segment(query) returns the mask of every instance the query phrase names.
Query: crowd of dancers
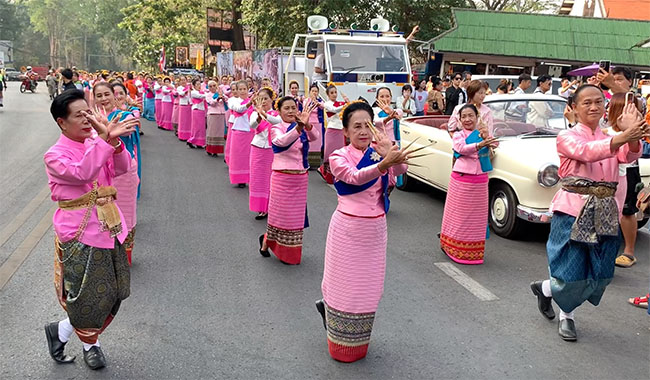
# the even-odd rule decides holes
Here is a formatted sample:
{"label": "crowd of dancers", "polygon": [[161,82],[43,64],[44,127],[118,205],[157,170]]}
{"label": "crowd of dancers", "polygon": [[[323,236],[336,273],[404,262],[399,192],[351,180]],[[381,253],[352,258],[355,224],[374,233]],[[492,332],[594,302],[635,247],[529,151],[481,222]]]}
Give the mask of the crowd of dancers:
{"label": "crowd of dancers", "polygon": [[[399,126],[407,101],[392,107],[393,92],[385,86],[377,90],[375,99],[350,101],[334,84],[312,84],[301,96],[298,82],[289,83],[286,95],[279,97],[266,78],[258,88],[252,80],[196,78],[126,74],[94,78],[80,89],[67,90],[55,97],[50,108],[62,136],[44,157],[53,199],[60,205],[53,219],[56,233],[55,285],[60,302],[69,317],[45,326],[51,356],[59,363],[71,363],[75,358],[64,354],[65,345],[74,331],[84,343],[84,359],[90,368],[97,369],[107,365],[98,339],[129,295],[130,271],[137,219],[137,201],[140,191],[142,157],[140,151],[141,117],[152,121],[161,129],[171,131],[191,149],[204,149],[208,155],[225,159],[230,184],[248,190],[249,208],[257,220],[267,219],[266,232],[259,236],[259,253],[266,258],[272,254],[285,265],[299,265],[302,257],[303,229],[309,226],[307,201],[309,169],[313,167],[336,190],[338,205],[331,218],[327,235],[321,300],[315,302],[325,327],[330,356],[345,363],[366,357],[375,315],[383,292],[386,262],[387,236],[386,214],[390,206],[389,194],[410,163],[415,166],[423,148],[400,147]],[[575,115],[579,124],[558,136],[562,186],[554,200],[549,251],[550,279],[531,284],[543,316],[553,319],[552,299],[561,307],[559,332],[564,340],[576,339],[572,310],[587,300],[596,305],[611,277],[619,243],[618,213],[611,207],[618,179],[618,164],[632,161],[640,157],[640,139],[647,135],[647,126],[632,106],[625,108],[618,123],[622,132],[613,137],[599,133],[598,122],[604,111],[604,94],[594,85],[584,85],[575,92]],[[484,259],[487,219],[488,172],[492,170],[490,158],[498,143],[492,135],[491,117],[483,104],[486,86],[478,80],[468,84],[469,103],[456,106],[450,125],[455,156],[440,237],[441,248],[454,262],[479,265]],[[479,212],[458,206],[469,197],[475,198]]]}

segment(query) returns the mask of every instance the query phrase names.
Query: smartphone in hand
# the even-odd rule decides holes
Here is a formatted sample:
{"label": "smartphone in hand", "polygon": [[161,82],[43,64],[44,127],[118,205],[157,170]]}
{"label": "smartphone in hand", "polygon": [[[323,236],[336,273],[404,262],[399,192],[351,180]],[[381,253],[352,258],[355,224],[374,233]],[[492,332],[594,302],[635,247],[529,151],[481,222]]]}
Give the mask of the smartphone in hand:
{"label": "smartphone in hand", "polygon": [[599,63],[599,67],[603,69],[605,72],[609,72],[610,71],[611,61],[607,60],[601,60]]}

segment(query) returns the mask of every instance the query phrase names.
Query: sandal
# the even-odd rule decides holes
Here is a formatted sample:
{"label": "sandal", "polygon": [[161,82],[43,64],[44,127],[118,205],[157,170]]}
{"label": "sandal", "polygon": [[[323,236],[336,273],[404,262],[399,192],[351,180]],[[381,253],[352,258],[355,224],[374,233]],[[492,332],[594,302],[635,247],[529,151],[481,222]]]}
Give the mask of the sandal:
{"label": "sandal", "polygon": [[634,256],[626,254],[622,254],[617,257],[615,261],[615,265],[619,267],[628,268],[635,264],[636,263],[636,259]]}
{"label": "sandal", "polygon": [[648,309],[648,299],[650,298],[650,294],[646,294],[645,296],[630,298],[628,299],[628,303],[629,303],[634,306],[641,308]]}

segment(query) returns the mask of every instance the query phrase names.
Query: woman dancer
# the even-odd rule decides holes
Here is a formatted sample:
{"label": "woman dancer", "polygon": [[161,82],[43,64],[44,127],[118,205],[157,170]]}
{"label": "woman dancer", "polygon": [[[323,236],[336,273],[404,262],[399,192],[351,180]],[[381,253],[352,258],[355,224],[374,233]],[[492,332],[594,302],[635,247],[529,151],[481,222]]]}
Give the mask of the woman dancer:
{"label": "woman dancer", "polygon": [[386,136],[388,136],[391,141],[395,142],[396,140],[394,121],[397,121],[397,128],[399,125],[399,121],[402,116],[402,109],[393,110],[390,105],[392,98],[391,90],[387,87],[383,87],[377,90],[375,106],[373,107],[374,117],[373,121],[378,130],[383,131]]}
{"label": "woman dancer", "polygon": [[[386,263],[387,229],[385,214],[389,209],[388,192],[388,177],[406,173],[407,152],[401,150],[382,132],[373,133],[369,125],[373,119],[373,110],[366,102],[353,102],[343,112],[344,135],[350,140],[350,145],[337,150],[330,157],[330,167],[337,180],[334,184],[338,194],[338,205],[330,221],[326,244],[325,261],[322,288],[323,300],[317,301],[316,306],[322,317],[326,329],[329,352],[333,359],[344,362],[354,362],[366,356],[376,311],[383,292]],[[371,148],[374,133],[376,141]]]}
{"label": "woman dancer", "polygon": [[460,117],[460,123],[463,129],[453,134],[454,163],[444,209],[440,239],[441,250],[454,261],[461,264],[483,264],[485,243],[487,233],[488,209],[488,172],[492,170],[489,155],[489,147],[495,148],[499,145],[496,139],[490,136],[486,126],[479,125],[479,114],[477,108],[471,104],[466,104],[459,109]]}
{"label": "woman dancer", "polygon": [[259,214],[254,219],[259,220],[267,218],[270,187],[270,180],[272,171],[273,153],[270,142],[269,131],[272,125],[282,122],[278,115],[277,111],[272,110],[272,103],[276,93],[270,88],[266,87],[261,89],[256,99],[255,106],[255,110],[250,117],[250,127],[256,133],[251,143],[250,160],[249,210]]}
{"label": "woman dancer", "polygon": [[159,129],[162,129],[162,121],[161,117],[162,111],[162,106],[161,102],[163,97],[162,90],[161,80],[159,77],[154,83],[154,88],[153,86],[154,94],[154,104],[155,120],[157,125]]}
{"label": "woman dancer", "polygon": [[212,80],[208,82],[208,87],[209,91],[206,95],[206,101],[208,104],[206,137],[206,152],[208,155],[216,157],[219,153],[223,153],[225,141],[224,141],[225,117],[225,97],[221,94],[218,86],[216,82]]}
{"label": "woman dancer", "polygon": [[486,96],[486,88],[484,82],[477,80],[471,80],[466,89],[469,101],[467,103],[456,106],[448,122],[448,131],[453,134],[453,133],[462,129],[463,128],[460,121],[460,115],[458,110],[466,104],[472,104],[479,112],[479,121],[485,124],[490,135],[493,133],[493,123],[494,125],[492,110],[487,106],[483,104],[483,102]]}
{"label": "woman dancer", "polygon": [[[231,143],[228,161],[230,184],[237,184],[239,188],[244,188],[249,181],[250,167],[249,169],[251,142],[254,135],[251,131],[249,117],[253,110],[251,106],[253,103],[254,97],[245,100],[238,104],[238,102],[233,102],[230,108],[233,113],[234,119],[233,125],[231,129]],[[239,96],[246,96],[248,89],[246,82],[242,80],[236,83],[236,86]]]}
{"label": "woman dancer", "polygon": [[171,120],[172,126],[175,132],[175,135],[178,136],[178,128],[179,106],[179,96],[176,89],[180,84],[180,80],[176,78],[175,83],[172,87],[172,91],[171,94],[173,102],[172,115]]}
{"label": "woman dancer", "polygon": [[289,96],[293,97],[297,104],[298,104],[299,110],[301,113],[303,108],[303,103],[304,97],[299,94],[300,87],[299,83],[295,80],[291,80],[289,84]]}
{"label": "woman dancer", "polygon": [[162,94],[161,103],[162,109],[161,116],[161,129],[169,130],[173,130],[173,128],[171,120],[173,108],[173,105],[171,93],[173,89],[170,78],[166,77],[163,81]]}
{"label": "woman dancer", "polygon": [[324,103],[325,111],[327,112],[326,127],[324,138],[324,149],[323,164],[318,170],[325,181],[329,184],[334,184],[334,179],[329,168],[329,155],[336,150],[345,146],[345,138],[342,130],[343,128],[339,115],[344,106],[349,103],[349,99],[343,94],[344,102],[337,101],[338,95],[338,91],[335,85],[330,83],[326,90],[329,100]]}
{"label": "woman dancer", "polygon": [[233,110],[235,107],[239,108],[244,101],[244,97],[246,97],[246,91],[240,92],[236,83],[230,87],[232,96],[228,100],[226,104],[228,109],[227,114],[227,132],[226,145],[224,159],[227,165],[231,164],[230,163],[230,154],[233,138],[232,128],[236,117]]}
{"label": "woman dancer", "polygon": [[187,78],[181,77],[180,85],[176,88],[179,98],[179,105],[178,136],[179,140],[187,142],[191,135],[192,114],[191,101],[191,95],[190,97],[191,88],[189,83],[187,83]]}
{"label": "woman dancer", "polygon": [[265,257],[270,257],[269,248],[282,263],[293,265],[301,264],[303,228],[308,227],[307,208],[308,174],[309,165],[307,159],[310,142],[317,139],[318,131],[309,124],[309,115],[316,105],[312,103],[306,112],[299,113],[295,99],[289,96],[285,96],[277,101],[276,107],[279,112],[282,122],[271,127],[271,139],[274,155],[271,178],[267,230],[266,234],[259,237],[260,247],[260,254]]}
{"label": "woman dancer", "polygon": [[[140,138],[138,131],[138,125],[131,135],[120,137],[125,148],[130,153],[132,160],[130,169],[124,174],[115,177],[114,184],[119,196],[117,197],[116,202],[123,214],[126,222],[126,227],[129,232],[124,243],[125,248],[129,265],[131,265],[135,234],[135,229],[137,222],[137,199],[139,195],[139,188],[141,173]],[[137,120],[138,118],[131,107],[130,109],[126,103],[127,93],[126,87],[120,82],[114,82],[111,86],[114,96],[114,101],[115,109],[107,115],[107,120],[111,121],[116,118],[120,121],[128,120],[133,118]]]}
{"label": "woman dancer", "polygon": [[191,135],[187,142],[188,146],[192,148],[203,148],[205,145],[206,130],[205,99],[205,94],[200,90],[201,86],[201,81],[198,77],[192,80],[192,85],[193,89],[190,94],[192,103],[191,110],[192,108],[191,125]]}
{"label": "woman dancer", "polygon": [[319,136],[314,142],[310,144],[309,160],[310,166],[316,167],[320,167],[322,154],[324,127],[324,104],[322,100],[319,96],[319,89],[317,84],[312,84],[309,89],[309,97],[304,100],[303,105],[303,109],[306,109],[310,103],[316,104],[318,106],[311,112],[309,122],[311,125],[319,131]]}

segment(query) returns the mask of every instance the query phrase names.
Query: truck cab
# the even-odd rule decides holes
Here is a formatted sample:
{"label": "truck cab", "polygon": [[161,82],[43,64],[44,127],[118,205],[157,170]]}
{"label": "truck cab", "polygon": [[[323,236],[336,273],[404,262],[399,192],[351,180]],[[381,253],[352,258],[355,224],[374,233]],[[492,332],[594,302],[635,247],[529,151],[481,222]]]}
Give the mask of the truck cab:
{"label": "truck cab", "polygon": [[[389,31],[387,21],[382,19],[375,19],[371,25],[372,30],[336,29],[334,25],[320,29],[314,29],[314,23],[308,19],[309,33],[296,35],[285,70],[284,89],[293,79],[300,84],[300,92],[304,94],[312,83],[318,83],[321,95],[326,100],[325,89],[330,82],[337,86],[341,98],[343,93],[351,100],[363,98],[371,104],[374,102],[377,90],[382,87],[390,87],[394,102],[401,93],[401,88],[410,82],[411,70],[406,40],[402,33]],[[322,62],[326,72],[321,75],[315,72],[316,62]],[[302,41],[304,48],[297,54],[297,46]],[[316,26],[327,25],[326,21],[322,22]]]}

